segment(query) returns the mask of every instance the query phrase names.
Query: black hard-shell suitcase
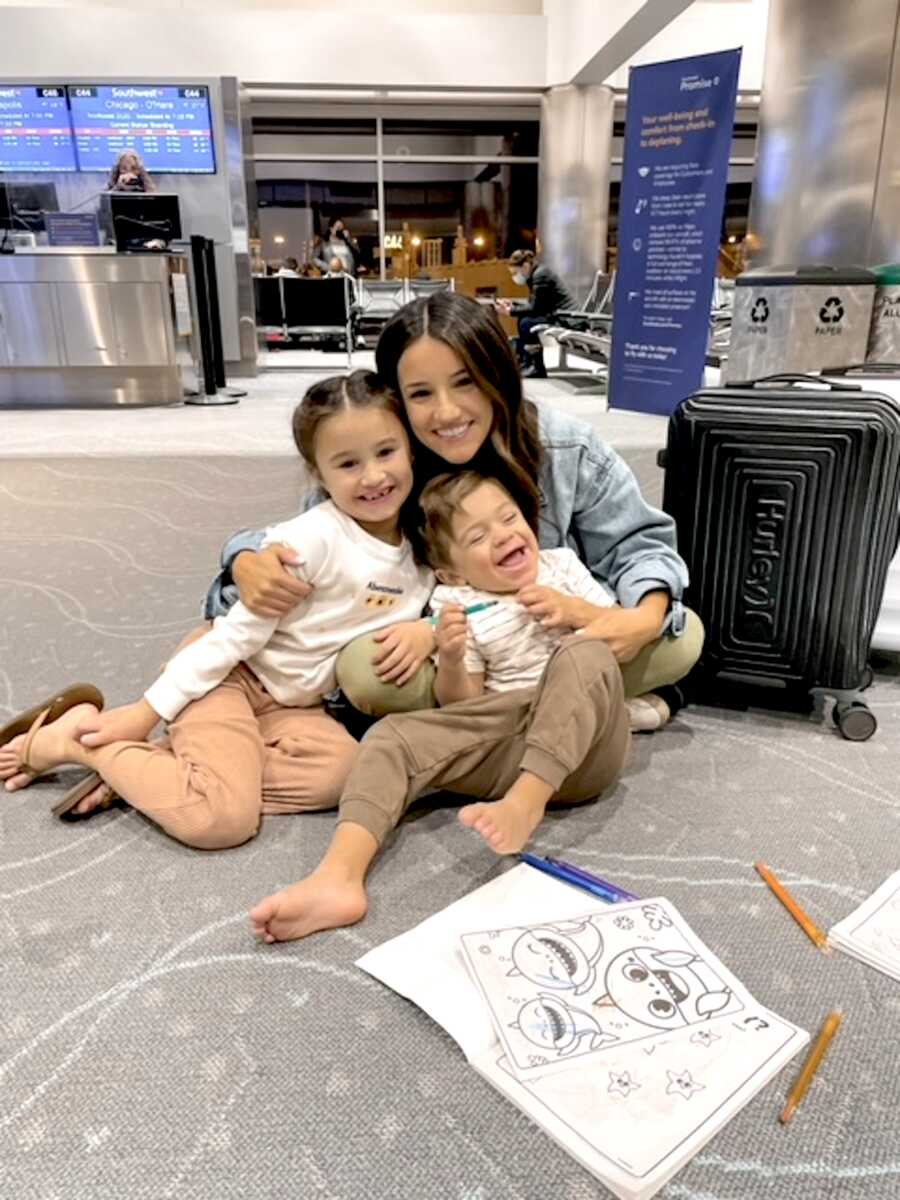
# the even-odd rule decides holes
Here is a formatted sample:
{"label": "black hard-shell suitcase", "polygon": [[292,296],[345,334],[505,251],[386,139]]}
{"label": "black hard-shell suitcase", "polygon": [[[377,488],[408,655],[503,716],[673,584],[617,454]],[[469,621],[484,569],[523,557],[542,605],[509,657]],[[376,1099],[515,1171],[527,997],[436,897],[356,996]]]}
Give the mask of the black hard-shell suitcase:
{"label": "black hard-shell suitcase", "polygon": [[706,640],[701,659],[688,681],[688,693],[697,699],[766,703],[782,708],[809,707],[809,693],[819,690],[838,699],[833,716],[844,737],[864,741],[874,733],[877,723],[859,693],[871,679],[867,656],[889,565],[897,544],[900,479],[900,410],[890,398],[855,384],[822,382],[808,376],[776,376],[750,383],[700,391],[687,398],[670,418],[667,448],[661,458],[666,469],[663,506],[677,523],[679,550],[688,565],[691,583],[685,600],[705,622]]}

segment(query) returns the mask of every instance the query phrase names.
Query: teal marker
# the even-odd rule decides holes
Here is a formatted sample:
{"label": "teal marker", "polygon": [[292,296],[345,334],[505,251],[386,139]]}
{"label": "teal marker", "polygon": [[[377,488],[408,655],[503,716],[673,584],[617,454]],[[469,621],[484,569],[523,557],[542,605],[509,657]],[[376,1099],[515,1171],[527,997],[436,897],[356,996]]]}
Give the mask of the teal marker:
{"label": "teal marker", "polygon": [[[469,606],[464,609],[464,614],[467,616],[483,611],[497,604],[499,602],[493,599],[492,601],[480,602]],[[436,625],[438,618],[433,616],[428,619],[432,625]]]}

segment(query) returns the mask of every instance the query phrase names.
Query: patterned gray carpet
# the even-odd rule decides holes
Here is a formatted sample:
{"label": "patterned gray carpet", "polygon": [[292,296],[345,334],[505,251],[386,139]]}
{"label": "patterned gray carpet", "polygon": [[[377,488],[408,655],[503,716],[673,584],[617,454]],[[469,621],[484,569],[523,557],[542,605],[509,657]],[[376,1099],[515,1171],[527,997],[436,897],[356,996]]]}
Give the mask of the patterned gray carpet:
{"label": "patterned gray carpet", "polygon": [[[447,809],[423,807],[404,824],[371,876],[372,912],[359,927],[284,947],[258,948],[249,937],[245,913],[255,899],[309,870],[333,828],[330,814],[268,820],[256,841],[236,851],[201,855],[174,844],[134,812],[115,811],[75,827],[52,821],[48,811],[71,772],[0,801],[0,1196],[14,1200],[220,1200],[233,1197],[428,1200],[588,1200],[604,1190],[474,1074],[446,1035],[420,1012],[352,966],[357,956],[492,878],[499,864]],[[900,1194],[898,1045],[899,985],[845,957],[828,960],[814,950],[754,875],[752,861],[766,859],[825,928],[847,913],[900,864],[898,781],[900,682],[895,665],[883,664],[870,697],[882,726],[868,745],[842,742],[829,721],[691,708],[661,734],[641,739],[623,781],[605,801],[547,820],[537,843],[646,895],[665,894],[762,1002],[814,1031],[829,1008],[843,1007],[846,1023],[800,1114],[786,1131],[775,1123],[791,1072],[773,1082],[661,1193],[668,1200],[887,1200]],[[78,458],[0,460],[0,717],[15,711],[71,679],[93,679],[114,703],[135,696],[196,617],[221,538],[239,525],[261,523],[292,513],[300,475],[289,458]]]}

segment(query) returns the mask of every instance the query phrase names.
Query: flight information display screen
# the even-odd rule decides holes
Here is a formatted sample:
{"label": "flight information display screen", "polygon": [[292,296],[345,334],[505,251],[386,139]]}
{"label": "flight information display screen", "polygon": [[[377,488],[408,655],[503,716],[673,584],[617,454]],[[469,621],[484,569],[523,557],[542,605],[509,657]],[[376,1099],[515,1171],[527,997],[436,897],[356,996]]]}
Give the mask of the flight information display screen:
{"label": "flight information display screen", "polygon": [[129,149],[137,152],[149,173],[212,173],[216,171],[208,91],[205,86],[114,85],[69,85],[68,91],[78,164],[81,170],[109,171],[118,156]]}
{"label": "flight information display screen", "polygon": [[77,166],[65,88],[60,86],[7,85],[0,83],[0,172],[75,172]]}

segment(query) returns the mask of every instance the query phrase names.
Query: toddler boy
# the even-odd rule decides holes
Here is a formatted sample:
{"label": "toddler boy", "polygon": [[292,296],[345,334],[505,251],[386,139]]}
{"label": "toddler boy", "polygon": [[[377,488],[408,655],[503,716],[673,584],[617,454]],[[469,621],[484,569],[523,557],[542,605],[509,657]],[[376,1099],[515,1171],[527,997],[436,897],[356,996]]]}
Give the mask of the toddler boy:
{"label": "toddler boy", "polygon": [[[482,799],[459,810],[459,821],[478,832],[497,854],[520,851],[536,829],[550,800],[571,805],[593,799],[616,778],[625,760],[630,736],[621,673],[607,644],[591,632],[591,623],[613,600],[567,548],[540,552],[536,537],[517,505],[499,483],[469,471],[433,479],[420,496],[428,558],[442,584],[434,592],[438,662],[435,691],[442,708],[386,716],[366,735],[341,797],[337,830],[323,859],[312,875],[260,902],[250,913],[254,934],[265,941],[287,940],[360,920],[368,908],[364,880],[370,863],[409,805],[426,789],[442,787]],[[465,608],[477,603],[486,606],[466,617]]]}

